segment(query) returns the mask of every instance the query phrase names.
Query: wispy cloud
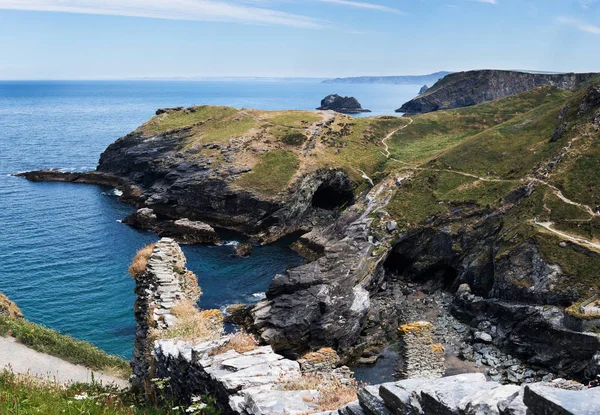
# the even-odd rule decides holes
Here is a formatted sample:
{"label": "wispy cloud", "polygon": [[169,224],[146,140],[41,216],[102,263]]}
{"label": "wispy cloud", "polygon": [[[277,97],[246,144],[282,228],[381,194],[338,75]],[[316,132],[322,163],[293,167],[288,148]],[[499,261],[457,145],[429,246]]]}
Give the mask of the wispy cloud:
{"label": "wispy cloud", "polygon": [[396,14],[405,15],[406,13],[394,8],[377,4],[370,3],[366,2],[346,0],[316,0],[325,3],[329,3],[358,8],[368,9],[375,10],[392,13]]}
{"label": "wispy cloud", "polygon": [[497,4],[497,0],[472,0],[474,1],[482,3],[495,4]]}
{"label": "wispy cloud", "polygon": [[232,22],[265,25],[277,25],[301,28],[322,28],[327,24],[323,21],[305,16],[288,13],[261,7],[246,6],[224,1],[210,0],[52,0],[0,0],[0,9],[61,12],[91,14],[130,16],[165,19]]}
{"label": "wispy cloud", "polygon": [[580,5],[581,3],[582,8],[587,9],[596,4],[597,4],[599,0],[580,0]]}
{"label": "wispy cloud", "polygon": [[556,19],[557,24],[565,25],[576,28],[581,31],[593,34],[600,35],[600,27],[593,25],[572,17],[561,16]]}

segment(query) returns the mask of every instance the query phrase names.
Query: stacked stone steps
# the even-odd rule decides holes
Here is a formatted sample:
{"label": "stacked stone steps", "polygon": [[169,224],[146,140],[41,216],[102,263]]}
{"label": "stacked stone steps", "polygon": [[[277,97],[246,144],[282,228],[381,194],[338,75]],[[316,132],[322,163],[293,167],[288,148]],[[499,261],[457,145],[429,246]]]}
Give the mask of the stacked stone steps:
{"label": "stacked stone steps", "polygon": [[460,375],[438,379],[412,379],[372,386],[367,386],[361,389],[358,401],[336,411],[324,412],[319,415],[596,415],[600,414],[600,388],[586,389],[581,385],[561,380],[550,382],[537,383],[519,387],[515,385],[502,385],[495,382],[488,382],[482,373]]}

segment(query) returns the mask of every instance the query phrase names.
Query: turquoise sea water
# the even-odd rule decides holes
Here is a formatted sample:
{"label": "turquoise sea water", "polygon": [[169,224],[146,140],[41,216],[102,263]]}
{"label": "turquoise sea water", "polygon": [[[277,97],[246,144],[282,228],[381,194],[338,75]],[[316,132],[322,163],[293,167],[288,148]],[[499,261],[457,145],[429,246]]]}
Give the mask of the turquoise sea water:
{"label": "turquoise sea water", "polygon": [[[134,230],[118,222],[134,209],[120,203],[110,190],[96,186],[55,183],[33,183],[9,175],[22,171],[55,167],[72,170],[89,170],[95,167],[101,152],[112,142],[147,120],[160,107],[213,104],[262,109],[314,109],[328,93],[353,95],[375,115],[388,114],[415,95],[420,86],[364,85],[328,85],[310,81],[209,81],[188,82],[176,81],[48,82],[0,82],[0,289],[19,305],[27,319],[91,342],[108,352],[130,358],[135,326],[133,316],[133,282],[127,274],[128,264],[138,248],[157,239],[153,233]],[[233,246],[185,246],[184,251],[188,259],[188,267],[197,274],[204,293],[200,305],[207,308],[221,308],[232,303],[258,301],[275,274],[303,261],[282,241],[273,245],[256,247],[252,257],[240,259],[232,256]],[[241,235],[224,232],[223,240],[240,241]]]}

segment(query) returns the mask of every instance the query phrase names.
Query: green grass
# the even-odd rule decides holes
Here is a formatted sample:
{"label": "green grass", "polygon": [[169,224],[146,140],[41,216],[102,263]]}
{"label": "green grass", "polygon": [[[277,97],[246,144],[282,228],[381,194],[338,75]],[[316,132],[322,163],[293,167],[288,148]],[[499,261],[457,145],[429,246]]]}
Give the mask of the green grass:
{"label": "green grass", "polygon": [[291,127],[302,127],[309,123],[313,123],[318,121],[322,118],[317,114],[312,112],[306,111],[286,111],[271,117],[269,119],[272,123],[277,124],[284,126]]}
{"label": "green grass", "polygon": [[282,137],[281,141],[285,144],[293,146],[300,146],[304,144],[306,142],[307,138],[305,135],[299,132],[290,132]]}
{"label": "green grass", "polygon": [[74,364],[80,364],[95,370],[103,371],[120,376],[126,379],[130,373],[129,363],[121,358],[109,355],[87,342],[77,340],[42,326],[23,320],[0,315],[0,335],[13,337],[19,342],[37,351],[58,357]]}
{"label": "green grass", "polygon": [[[543,87],[519,95],[471,107],[437,112],[411,117],[415,121],[411,125],[395,134],[390,141],[391,152],[393,157],[409,164],[422,163],[453,147],[457,147],[456,153],[460,154],[464,147],[458,148],[461,143],[467,143],[468,139],[476,143],[483,143],[478,147],[473,149],[471,153],[475,155],[477,151],[486,150],[490,142],[484,144],[479,134],[489,134],[494,138],[496,129],[505,123],[544,105],[564,105],[564,101],[571,93],[552,87]],[[556,122],[552,122],[553,127],[543,126],[554,131]],[[547,114],[549,109],[541,109],[540,113]],[[449,163],[456,161],[450,158]],[[554,118],[560,108],[557,108]]]}
{"label": "green grass", "polygon": [[225,140],[232,137],[240,136],[246,133],[251,129],[259,125],[258,121],[234,108],[213,106],[201,106],[199,107],[193,107],[193,112],[188,110],[175,111],[171,110],[166,113],[154,117],[138,129],[147,135],[154,135],[175,129],[180,129],[186,127],[191,127],[190,130],[183,139],[183,147],[186,148],[198,142],[217,142]]}
{"label": "green grass", "polygon": [[185,415],[215,415],[219,413],[214,407],[214,401],[208,398],[203,400],[210,405],[203,411],[186,411],[187,407],[166,403],[154,406],[144,404],[131,393],[118,391],[117,389],[96,384],[76,384],[65,387],[54,383],[46,383],[30,377],[17,375],[7,371],[0,371],[0,414],[29,415],[37,414],[42,415]]}
{"label": "green grass", "polygon": [[285,150],[273,150],[261,156],[259,161],[252,171],[241,176],[235,183],[239,187],[266,195],[271,196],[284,189],[289,185],[298,168],[299,164],[296,154],[291,151]]}

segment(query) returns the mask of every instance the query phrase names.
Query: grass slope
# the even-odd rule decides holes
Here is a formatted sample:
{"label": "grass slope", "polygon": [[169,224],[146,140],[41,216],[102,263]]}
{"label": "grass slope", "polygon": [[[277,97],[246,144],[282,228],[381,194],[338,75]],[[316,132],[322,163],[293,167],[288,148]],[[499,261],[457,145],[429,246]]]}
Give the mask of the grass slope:
{"label": "grass slope", "polygon": [[168,402],[158,405],[151,405],[142,403],[132,394],[128,392],[121,392],[113,388],[101,386],[97,384],[77,384],[66,386],[43,382],[31,377],[16,375],[7,371],[0,371],[0,414],[28,415],[32,414],[55,415],[176,415],[215,415],[219,413],[214,407],[214,401],[208,398],[204,399],[208,405],[203,411],[175,405]]}
{"label": "grass slope", "polygon": [[30,322],[23,319],[0,315],[0,335],[13,337],[19,342],[37,351],[55,356],[74,364],[80,364],[95,370],[98,370],[127,379],[130,374],[130,368],[128,362],[118,357],[109,355],[87,342],[80,341],[47,328]]}

